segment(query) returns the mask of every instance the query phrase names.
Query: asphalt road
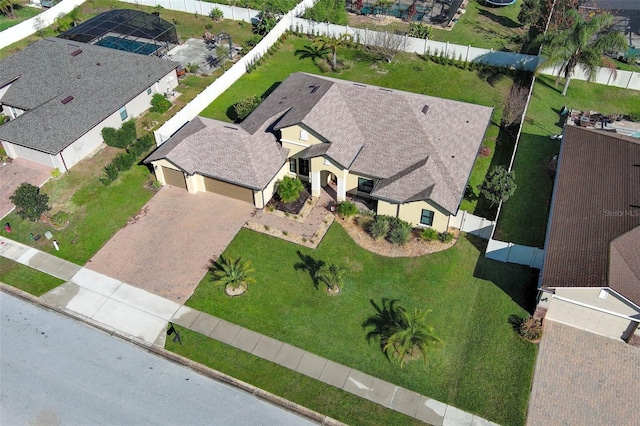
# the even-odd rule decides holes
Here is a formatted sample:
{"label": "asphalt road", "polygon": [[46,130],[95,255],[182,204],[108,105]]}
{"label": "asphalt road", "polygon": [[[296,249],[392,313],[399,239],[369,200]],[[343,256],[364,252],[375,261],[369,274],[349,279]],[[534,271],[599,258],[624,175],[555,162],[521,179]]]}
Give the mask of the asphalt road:
{"label": "asphalt road", "polygon": [[143,350],[138,347],[64,316],[0,292],[0,425],[37,424],[92,425],[97,424],[130,425],[311,425],[309,421],[230,386],[217,382]]}

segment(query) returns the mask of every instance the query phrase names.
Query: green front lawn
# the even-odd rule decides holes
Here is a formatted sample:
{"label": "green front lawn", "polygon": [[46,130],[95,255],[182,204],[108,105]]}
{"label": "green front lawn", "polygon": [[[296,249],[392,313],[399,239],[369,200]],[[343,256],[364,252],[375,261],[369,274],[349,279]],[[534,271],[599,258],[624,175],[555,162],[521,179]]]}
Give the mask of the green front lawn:
{"label": "green front lawn", "polygon": [[628,90],[575,80],[572,80],[566,97],[561,96],[562,81],[555,87],[553,77],[541,76],[537,78],[514,162],[517,189],[513,197],[503,205],[495,235],[495,239],[543,248],[553,187],[553,177],[548,168],[550,162],[553,156],[559,153],[560,141],[550,140],[549,135],[563,133],[558,121],[558,113],[565,104],[569,109],[598,111],[606,114],[617,113],[628,114],[632,112],[640,113],[640,91]]}
{"label": "green front lawn", "polygon": [[166,349],[274,394],[347,424],[368,425],[374,426],[383,425],[425,425],[422,422],[316,380],[207,337],[203,335],[177,326],[181,335],[182,345],[175,343],[169,338],[166,342]]}
{"label": "green front lawn", "polygon": [[[535,346],[519,339],[507,321],[510,315],[524,315],[533,308],[537,276],[536,271],[525,267],[495,262],[482,257],[484,242],[464,236],[452,249],[420,258],[386,258],[371,253],[358,247],[339,224],[334,224],[316,251],[244,229],[241,230],[225,252],[224,257],[240,257],[253,263],[257,281],[243,297],[229,298],[205,277],[187,305],[273,337],[335,361],[505,425],[520,425],[524,424],[536,350]],[[361,323],[375,313],[370,301],[380,304],[383,298],[396,299],[407,308],[432,309],[431,320],[437,335],[446,343],[444,348],[433,351],[428,364],[413,361],[400,370],[398,363],[387,360],[376,343],[367,343]],[[329,296],[322,288],[316,289],[307,268],[310,262],[305,256],[317,260],[337,262],[350,269],[344,289],[339,296]]]}
{"label": "green front lawn", "polygon": [[0,256],[0,282],[7,284],[20,289],[33,295],[39,296],[64,283],[64,281],[4,257]]}

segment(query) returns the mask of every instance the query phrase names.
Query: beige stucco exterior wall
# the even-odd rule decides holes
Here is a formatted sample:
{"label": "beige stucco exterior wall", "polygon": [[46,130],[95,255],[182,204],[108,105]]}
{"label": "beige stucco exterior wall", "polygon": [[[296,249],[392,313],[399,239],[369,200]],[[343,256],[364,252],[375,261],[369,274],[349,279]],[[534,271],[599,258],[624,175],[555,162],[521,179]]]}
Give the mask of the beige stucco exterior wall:
{"label": "beige stucco exterior wall", "polygon": [[425,226],[420,224],[422,209],[432,210],[434,213],[432,228],[439,232],[447,232],[449,221],[449,214],[434,203],[430,203],[426,201],[420,201],[402,204],[396,204],[381,200],[378,200],[377,215],[387,215],[397,217],[408,222],[414,227]]}
{"label": "beige stucco exterior wall", "polygon": [[295,174],[289,172],[289,165],[287,161],[279,171],[269,183],[262,191],[254,191],[254,203],[257,208],[263,208],[273,196],[275,191],[275,186],[278,181],[282,180],[284,176],[288,176],[295,177]]}

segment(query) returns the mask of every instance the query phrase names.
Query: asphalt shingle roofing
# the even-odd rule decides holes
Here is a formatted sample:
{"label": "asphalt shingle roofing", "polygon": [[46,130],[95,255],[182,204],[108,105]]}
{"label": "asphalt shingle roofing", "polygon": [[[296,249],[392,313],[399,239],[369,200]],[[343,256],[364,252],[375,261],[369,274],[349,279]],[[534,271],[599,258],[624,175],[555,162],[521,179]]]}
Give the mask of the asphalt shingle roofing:
{"label": "asphalt shingle roofing", "polygon": [[[464,194],[465,187],[492,114],[492,108],[461,102],[301,73],[295,73],[273,91],[241,125],[249,131],[263,125],[265,121],[277,114],[279,118],[272,127],[276,130],[298,124],[311,129],[332,145],[322,152],[355,173],[382,179],[374,190],[372,196],[400,203],[430,198],[451,213],[455,213]],[[409,171],[418,161],[429,159],[417,170]]]}
{"label": "asphalt shingle roofing", "polygon": [[550,219],[544,266],[542,273],[542,285],[549,288],[562,287],[610,287],[640,306],[640,141],[629,137],[567,126],[563,140]]}
{"label": "asphalt shingle roofing", "polygon": [[[48,38],[36,42],[0,62],[0,89],[10,85],[0,100],[3,104],[27,110],[24,114],[0,127],[0,139],[51,154],[57,154],[178,66],[179,64],[171,61],[57,38]],[[65,103],[60,102],[69,97],[73,98]]]}

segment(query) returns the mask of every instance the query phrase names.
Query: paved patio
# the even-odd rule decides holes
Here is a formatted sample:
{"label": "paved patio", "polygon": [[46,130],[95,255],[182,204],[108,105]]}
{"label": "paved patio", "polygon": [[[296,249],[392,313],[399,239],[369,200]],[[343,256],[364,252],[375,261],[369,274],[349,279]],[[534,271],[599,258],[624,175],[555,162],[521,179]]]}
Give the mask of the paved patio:
{"label": "paved patio", "polygon": [[6,217],[15,207],[10,201],[10,197],[21,183],[26,182],[36,186],[41,187],[51,176],[52,168],[22,159],[15,159],[11,162],[0,164],[0,218]]}
{"label": "paved patio", "polygon": [[640,349],[622,342],[547,320],[537,359],[528,413],[527,424],[531,426],[578,425],[604,425],[629,426],[638,424],[638,395],[640,395]]}
{"label": "paved patio", "polygon": [[185,303],[206,273],[211,259],[215,259],[221,254],[250,216],[255,208],[250,204],[212,193],[189,194],[184,190],[167,186],[161,189],[126,226],[122,229],[86,264],[88,268],[176,302]]}

